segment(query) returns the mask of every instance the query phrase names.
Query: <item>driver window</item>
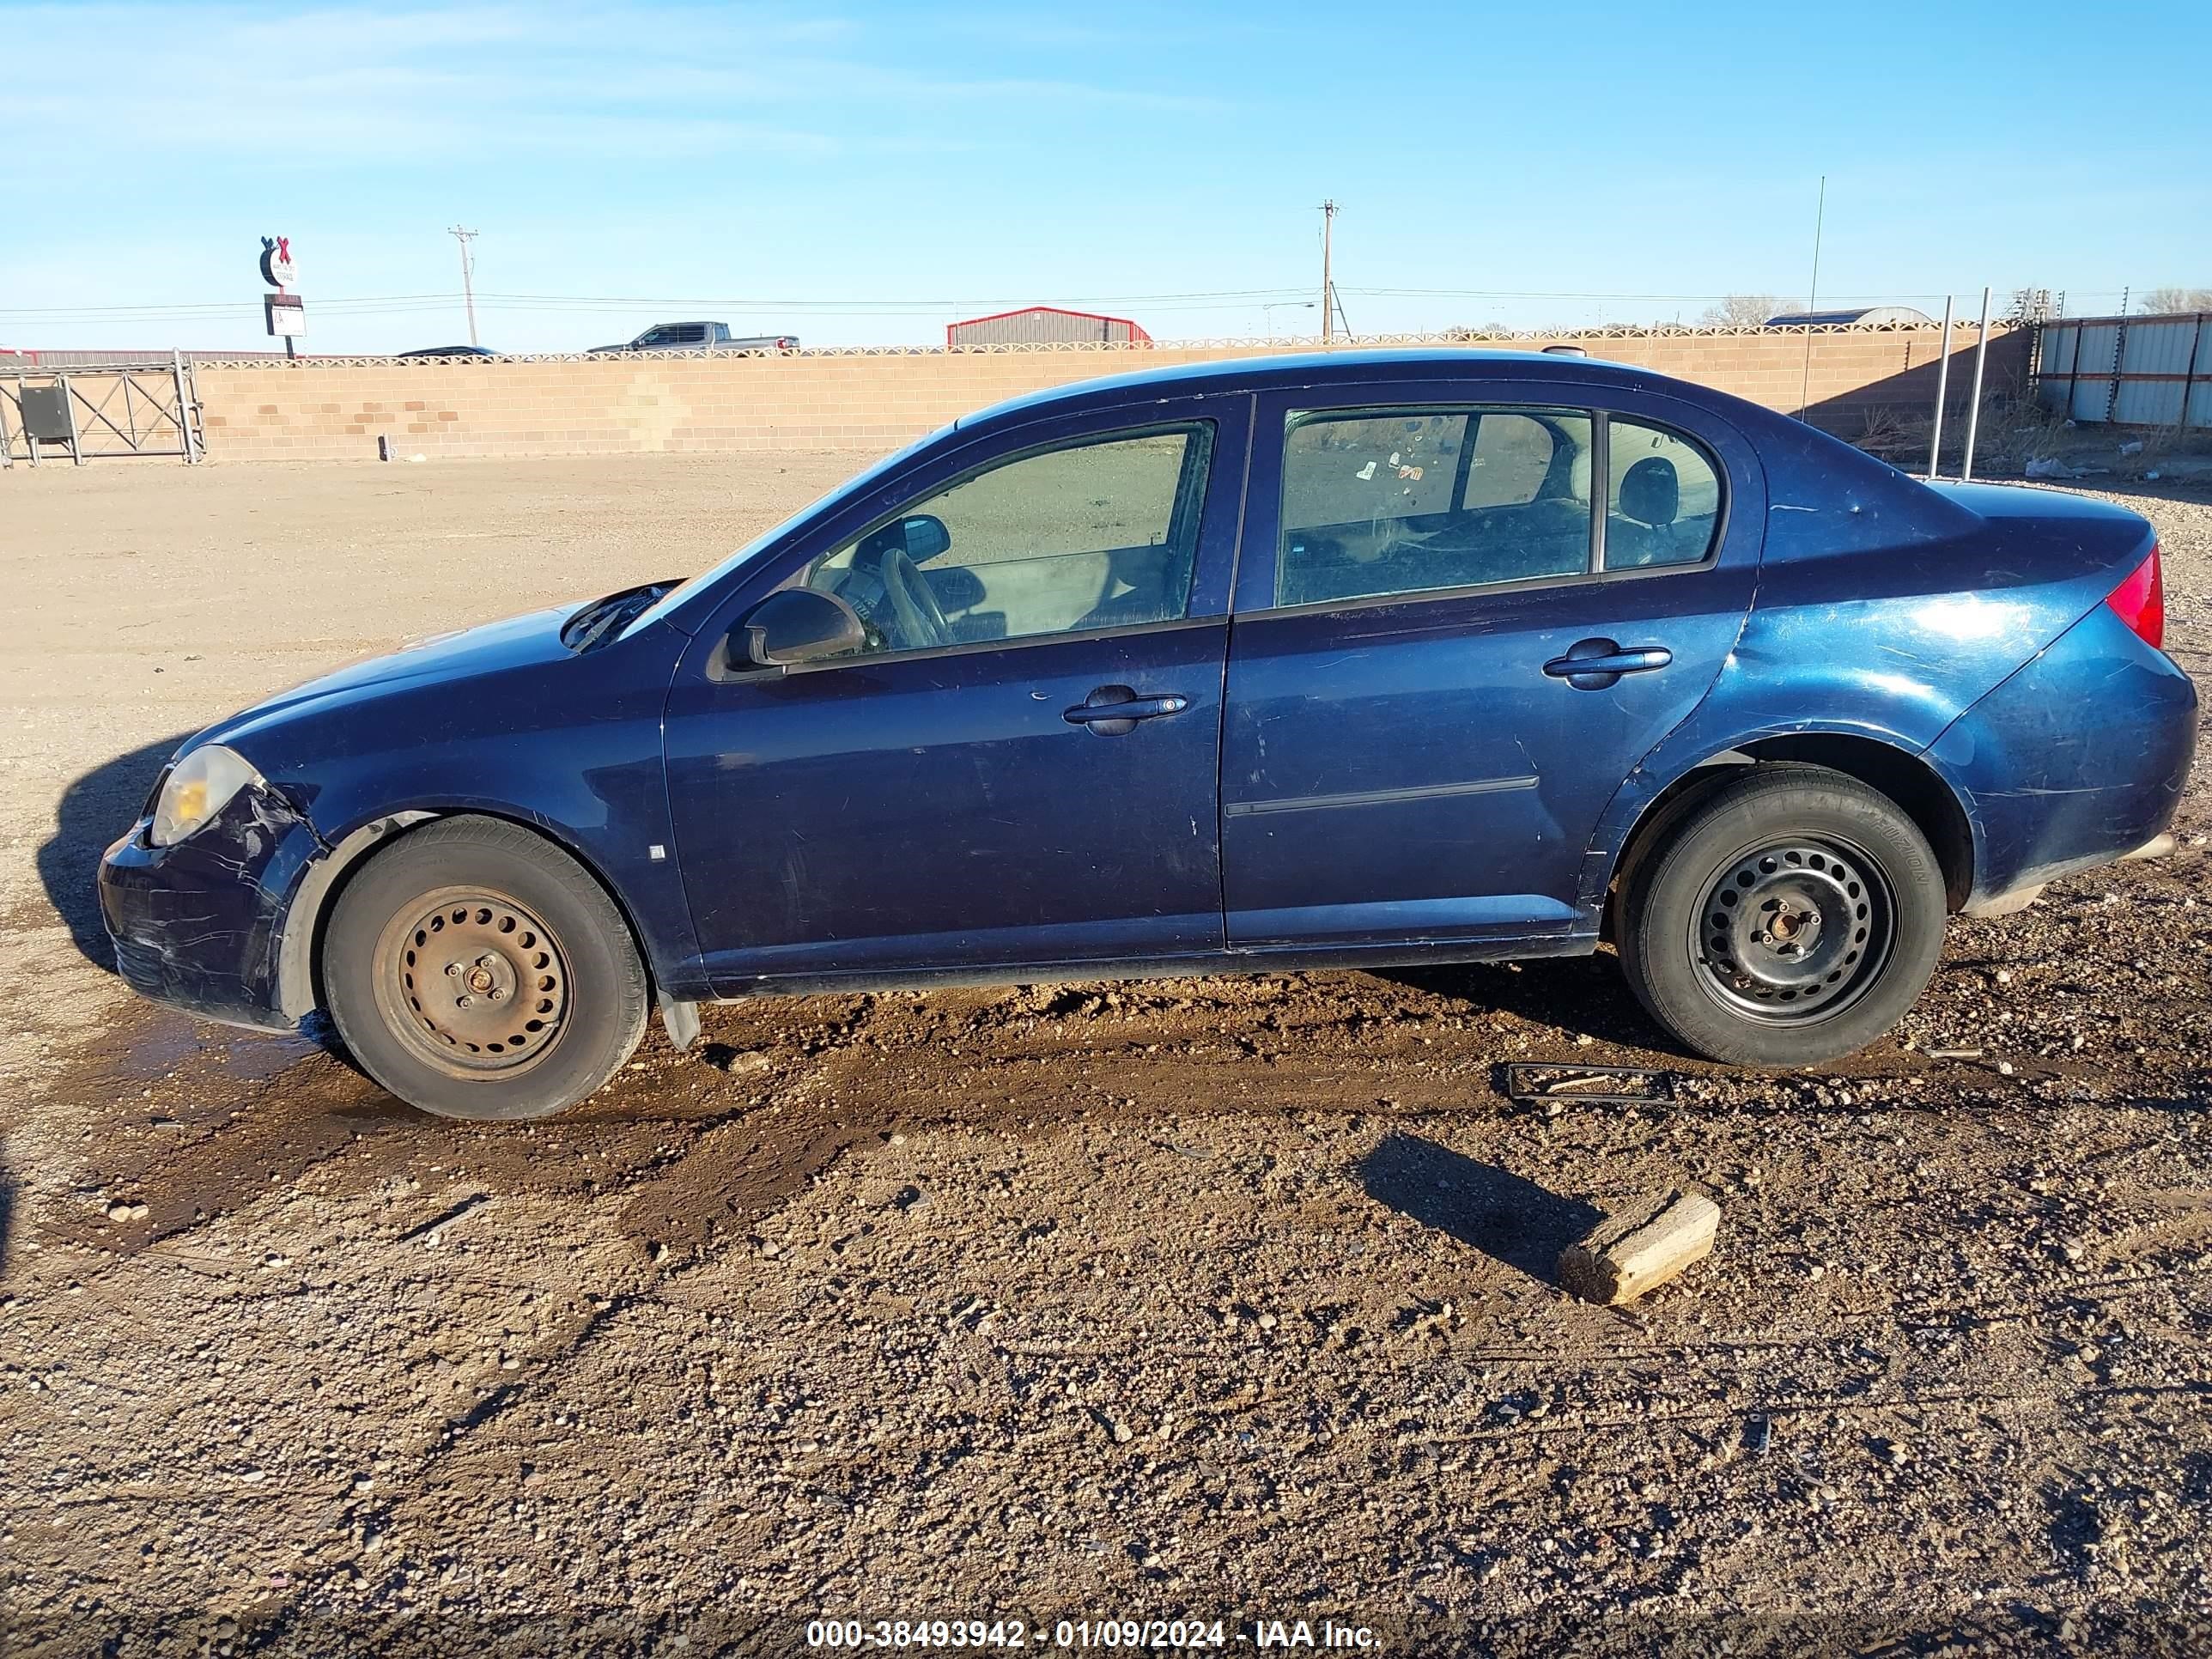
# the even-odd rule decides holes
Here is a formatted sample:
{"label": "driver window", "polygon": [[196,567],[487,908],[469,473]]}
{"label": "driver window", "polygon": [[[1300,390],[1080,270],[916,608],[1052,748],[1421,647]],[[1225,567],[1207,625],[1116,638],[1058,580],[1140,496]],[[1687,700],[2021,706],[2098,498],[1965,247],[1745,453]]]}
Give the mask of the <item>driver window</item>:
{"label": "driver window", "polygon": [[908,506],[899,516],[808,566],[802,584],[842,599],[860,617],[869,653],[907,650],[1180,620],[1188,609],[1212,433],[1211,422],[1103,437],[1021,456],[982,470]]}

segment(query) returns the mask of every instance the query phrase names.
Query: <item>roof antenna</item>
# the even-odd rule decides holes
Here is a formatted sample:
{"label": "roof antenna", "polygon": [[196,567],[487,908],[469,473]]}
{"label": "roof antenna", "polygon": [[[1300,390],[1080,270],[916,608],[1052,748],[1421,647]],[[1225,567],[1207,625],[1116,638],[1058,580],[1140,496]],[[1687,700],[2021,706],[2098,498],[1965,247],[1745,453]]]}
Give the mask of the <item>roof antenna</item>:
{"label": "roof antenna", "polygon": [[1820,179],[1810,290],[1808,296],[1803,368],[1801,386],[1801,401],[1796,417],[1803,421],[1809,402],[1809,378],[1814,325],[1812,318],[1817,310],[1818,276],[1825,212],[1825,174]]}

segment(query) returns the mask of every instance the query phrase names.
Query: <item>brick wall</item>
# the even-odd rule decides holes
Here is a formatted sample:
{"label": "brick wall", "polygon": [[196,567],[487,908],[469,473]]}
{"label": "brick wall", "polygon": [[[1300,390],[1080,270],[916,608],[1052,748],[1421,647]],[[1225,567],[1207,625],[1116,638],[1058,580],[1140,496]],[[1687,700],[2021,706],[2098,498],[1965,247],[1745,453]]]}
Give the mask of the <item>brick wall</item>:
{"label": "brick wall", "polygon": [[[1166,346],[1146,349],[708,356],[675,359],[348,361],[198,365],[195,372],[212,461],[374,459],[379,435],[390,437],[395,455],[492,456],[658,452],[739,453],[800,447],[883,452],[978,408],[1022,393],[1127,370],[1266,355],[1268,346]],[[1926,409],[1932,398],[1939,330],[1821,333],[1814,335],[1809,391],[1812,417],[1847,437],[1856,434],[1869,408]],[[1747,331],[1587,338],[1589,355],[1650,368],[1791,410],[1807,382],[1804,335]],[[1993,331],[1989,359],[1991,391],[2010,388],[2026,371],[2027,334]],[[1971,377],[1972,331],[1954,334],[1951,402],[1962,404]]]}

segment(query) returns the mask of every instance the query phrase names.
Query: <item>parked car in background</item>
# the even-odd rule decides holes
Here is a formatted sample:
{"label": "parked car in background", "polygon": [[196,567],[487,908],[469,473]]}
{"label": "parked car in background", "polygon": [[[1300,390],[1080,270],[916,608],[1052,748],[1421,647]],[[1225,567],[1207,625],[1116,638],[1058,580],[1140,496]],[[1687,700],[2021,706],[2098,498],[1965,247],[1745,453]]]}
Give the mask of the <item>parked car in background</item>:
{"label": "parked car in background", "polygon": [[791,335],[733,337],[726,324],[711,320],[657,325],[627,343],[591,349],[593,353],[615,353],[653,350],[794,350],[799,347],[798,337]]}
{"label": "parked car in background", "polygon": [[2064,873],[2165,848],[2196,740],[2196,690],[2164,653],[2160,553],[2145,520],[2095,500],[1991,484],[1929,486],[1795,419],[1640,368],[1537,354],[1456,351],[1231,362],[1095,381],[1001,404],[916,443],[702,574],[490,624],[343,670],[263,702],[185,743],[99,873],[105,919],[131,986],[196,1014],[279,1029],[324,1009],[356,1061],[399,1097],[459,1118],[533,1118],[582,1100],[623,1064],[655,1001],[679,1043],[697,1034],[697,1003],[766,993],[1575,955],[1612,938],[1630,987],[1674,1042],[1727,1063],[1794,1068],[1838,1057],[1886,1033],[1928,982],[1950,913],[2004,914]]}
{"label": "parked car in background", "polygon": [[401,358],[487,358],[500,356],[495,350],[475,345],[450,345],[417,349],[398,354]]}

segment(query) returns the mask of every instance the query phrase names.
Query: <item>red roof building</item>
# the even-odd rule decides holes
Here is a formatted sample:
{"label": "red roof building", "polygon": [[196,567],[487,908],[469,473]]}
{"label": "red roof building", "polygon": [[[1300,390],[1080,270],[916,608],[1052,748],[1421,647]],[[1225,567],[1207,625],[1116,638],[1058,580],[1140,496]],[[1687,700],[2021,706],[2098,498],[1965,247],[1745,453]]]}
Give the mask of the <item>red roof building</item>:
{"label": "red roof building", "polygon": [[948,325],[946,331],[946,348],[1015,343],[1113,343],[1143,345],[1152,343],[1150,335],[1133,320],[1037,305]]}

